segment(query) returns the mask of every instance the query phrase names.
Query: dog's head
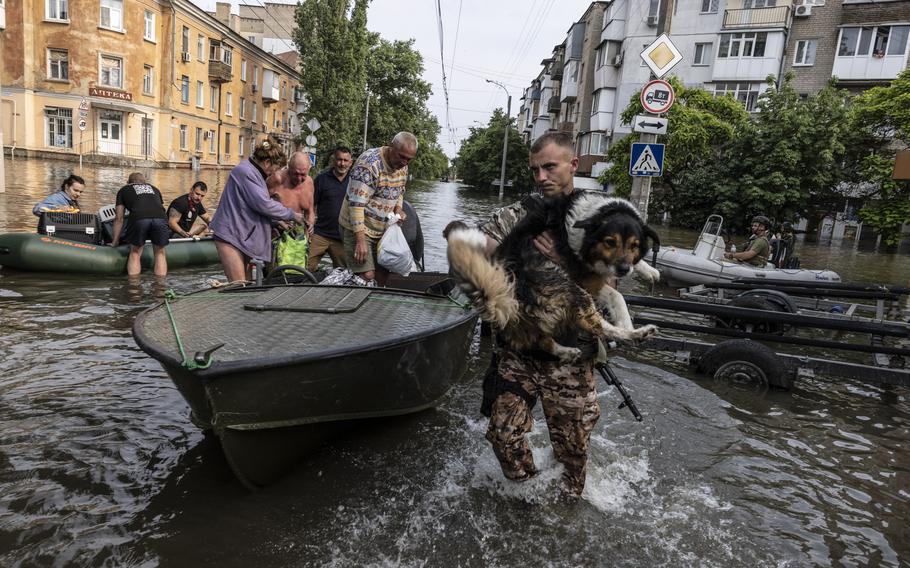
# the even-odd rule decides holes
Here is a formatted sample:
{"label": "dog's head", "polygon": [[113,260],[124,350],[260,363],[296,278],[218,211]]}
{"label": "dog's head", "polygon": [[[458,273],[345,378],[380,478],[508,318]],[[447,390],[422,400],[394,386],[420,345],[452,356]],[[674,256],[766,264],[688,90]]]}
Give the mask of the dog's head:
{"label": "dog's head", "polygon": [[570,246],[577,257],[595,271],[606,276],[624,276],[629,273],[634,265],[652,248],[655,255],[659,245],[659,237],[653,229],[645,224],[632,204],[624,200],[595,194],[575,200],[567,216],[567,228]]}

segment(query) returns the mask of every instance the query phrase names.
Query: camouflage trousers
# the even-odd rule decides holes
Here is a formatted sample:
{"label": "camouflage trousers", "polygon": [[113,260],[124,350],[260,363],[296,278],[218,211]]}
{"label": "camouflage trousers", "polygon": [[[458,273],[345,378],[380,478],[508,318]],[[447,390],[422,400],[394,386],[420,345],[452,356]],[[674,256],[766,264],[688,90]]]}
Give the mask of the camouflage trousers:
{"label": "camouflage trousers", "polygon": [[[588,445],[593,428],[600,416],[593,373],[593,359],[572,364],[523,357],[505,349],[500,356],[499,371],[502,380],[515,383],[541,402],[555,457],[565,468],[563,480],[569,493],[580,495],[585,483]],[[532,409],[523,397],[507,390],[498,395],[494,402],[486,437],[491,444],[505,476],[511,480],[522,481],[538,474],[526,436],[533,426]]]}

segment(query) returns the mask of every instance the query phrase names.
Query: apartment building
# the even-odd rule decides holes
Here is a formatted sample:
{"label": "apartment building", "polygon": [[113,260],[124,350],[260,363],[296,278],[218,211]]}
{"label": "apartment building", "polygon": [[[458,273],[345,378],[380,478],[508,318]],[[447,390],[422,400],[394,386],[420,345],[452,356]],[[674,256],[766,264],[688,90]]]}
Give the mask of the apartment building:
{"label": "apartment building", "polygon": [[79,158],[102,162],[171,165],[232,166],[248,155],[257,139],[269,134],[284,140],[290,148],[295,126],[297,72],[282,60],[256,47],[228,26],[186,0],[43,0],[36,2],[7,3],[6,28],[2,33],[2,102],[0,114],[7,147],[25,155]]}
{"label": "apartment building", "polygon": [[[910,0],[800,0],[795,4],[788,0],[676,0],[669,18],[669,34],[685,59],[670,72],[689,87],[699,87],[718,95],[732,94],[748,110],[754,112],[759,95],[768,87],[765,79],[793,72],[796,89],[804,93],[816,92],[835,76],[838,86],[857,92],[877,84],[886,84],[907,67],[910,24]],[[631,133],[630,125],[622,123],[620,116],[633,95],[649,81],[651,72],[638,55],[656,38],[661,11],[661,0],[616,0],[592,3],[579,21],[573,25],[560,49],[542,62],[542,71],[526,92],[520,112],[526,114],[518,125],[530,142],[549,130],[561,130],[574,134],[581,175],[597,176],[606,165],[602,159],[611,143]],[[559,109],[540,121],[540,102],[533,98],[547,84],[559,99]]]}

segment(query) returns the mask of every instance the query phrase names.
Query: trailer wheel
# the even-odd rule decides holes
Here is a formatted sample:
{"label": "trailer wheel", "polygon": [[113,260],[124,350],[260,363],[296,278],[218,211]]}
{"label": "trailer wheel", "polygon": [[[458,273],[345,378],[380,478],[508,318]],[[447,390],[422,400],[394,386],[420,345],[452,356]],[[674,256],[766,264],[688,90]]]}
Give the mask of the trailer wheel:
{"label": "trailer wheel", "polygon": [[764,299],[775,307],[779,312],[788,313],[797,313],[797,306],[790,296],[784,292],[776,290],[760,289],[756,289],[746,291],[736,297],[758,297]]}
{"label": "trailer wheel", "polygon": [[734,339],[719,343],[711,348],[699,359],[697,368],[699,372],[712,376],[716,379],[742,383],[752,382],[787,389],[791,387],[788,367],[784,361],[765,345],[746,339]]}
{"label": "trailer wheel", "polygon": [[[771,322],[741,318],[734,316],[719,316],[715,318],[715,327],[737,329],[742,331],[760,333],[783,333],[782,326]],[[729,306],[772,312],[777,311],[776,306],[766,299],[762,297],[752,296],[736,296],[729,302]]]}

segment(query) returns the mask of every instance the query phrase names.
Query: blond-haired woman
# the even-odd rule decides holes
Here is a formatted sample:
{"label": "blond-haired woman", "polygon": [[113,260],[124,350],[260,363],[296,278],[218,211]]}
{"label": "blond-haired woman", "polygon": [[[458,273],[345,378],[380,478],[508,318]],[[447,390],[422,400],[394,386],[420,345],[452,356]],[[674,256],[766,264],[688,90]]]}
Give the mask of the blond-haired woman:
{"label": "blond-haired woman", "polygon": [[286,164],[287,158],[279,143],[271,136],[258,144],[250,158],[243,161],[232,169],[211,224],[218,253],[227,278],[230,282],[249,279],[248,267],[250,260],[271,261],[271,224],[272,220],[304,222],[302,215],[293,211],[270,198],[266,184],[266,178]]}

